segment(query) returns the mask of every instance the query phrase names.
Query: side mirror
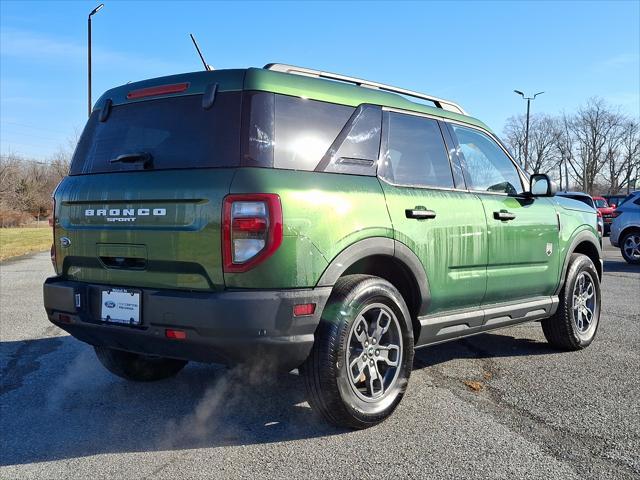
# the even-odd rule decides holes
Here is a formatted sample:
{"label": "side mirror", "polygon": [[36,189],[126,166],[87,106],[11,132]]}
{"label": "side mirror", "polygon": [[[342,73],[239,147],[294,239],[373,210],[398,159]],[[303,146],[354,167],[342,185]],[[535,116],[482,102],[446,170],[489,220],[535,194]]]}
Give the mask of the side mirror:
{"label": "side mirror", "polygon": [[544,174],[533,174],[530,178],[531,192],[530,192],[532,196],[545,197],[551,197],[555,195],[557,191],[557,187],[555,183],[550,179],[548,175]]}

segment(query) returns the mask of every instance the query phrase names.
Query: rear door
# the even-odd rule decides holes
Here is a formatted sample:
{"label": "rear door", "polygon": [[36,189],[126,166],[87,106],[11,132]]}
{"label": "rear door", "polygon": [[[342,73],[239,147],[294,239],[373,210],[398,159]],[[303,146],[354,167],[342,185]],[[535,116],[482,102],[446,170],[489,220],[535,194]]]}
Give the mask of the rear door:
{"label": "rear door", "polygon": [[468,188],[476,193],[482,201],[486,216],[488,241],[487,288],[483,303],[491,304],[539,296],[551,295],[557,285],[559,262],[558,242],[559,238],[558,217],[551,201],[547,198],[534,198],[523,196],[524,186],[520,175],[516,167],[499,144],[487,134],[474,128],[451,123],[450,128],[456,141]]}
{"label": "rear door", "polygon": [[73,158],[70,174],[61,184],[55,194],[57,221],[55,232],[58,272],[68,279],[113,285],[198,290],[212,290],[223,287],[220,223],[222,199],[228,192],[235,169],[239,161],[240,92],[219,92],[213,105],[204,108],[201,94],[162,98],[112,105],[107,116],[99,109],[94,111],[84,131]]}
{"label": "rear door", "polygon": [[482,204],[476,195],[464,191],[463,179],[457,168],[452,169],[447,148],[438,121],[432,118],[386,110],[383,127],[383,144],[379,174],[393,225],[395,238],[406,245],[418,256],[424,267],[428,277],[431,300],[428,314],[433,314],[460,308],[479,306],[485,294],[487,249],[486,238],[486,224]]}

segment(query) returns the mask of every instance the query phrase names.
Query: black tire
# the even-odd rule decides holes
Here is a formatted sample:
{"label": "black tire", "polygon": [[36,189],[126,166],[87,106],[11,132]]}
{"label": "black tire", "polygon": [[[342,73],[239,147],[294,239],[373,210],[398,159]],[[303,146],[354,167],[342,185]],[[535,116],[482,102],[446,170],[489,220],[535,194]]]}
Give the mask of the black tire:
{"label": "black tire", "polygon": [[[340,278],[336,283],[315,334],[314,346],[307,360],[299,369],[304,379],[308,400],[314,411],[336,426],[361,429],[376,425],[385,419],[395,410],[406,390],[411,371],[414,353],[414,342],[410,316],[404,300],[396,288],[388,282],[378,277],[363,275],[351,275]],[[351,380],[355,370],[349,376],[348,363],[360,369],[357,373],[357,380]],[[365,341],[372,343],[368,348]],[[380,326],[386,322],[386,329]]]}
{"label": "black tire", "polygon": [[[600,322],[601,298],[600,282],[596,268],[590,258],[581,254],[571,254],[565,282],[560,294],[558,310],[552,317],[542,320],[542,326],[545,337],[550,344],[558,349],[574,351],[586,348],[594,339]],[[591,281],[593,286],[593,295],[595,299],[595,303],[591,305],[592,315],[587,327],[586,321],[579,303],[574,304],[574,293],[576,289],[576,283],[580,281],[581,276],[585,278],[585,282]]]}
{"label": "black tire", "polygon": [[[620,247],[621,253],[626,262],[633,265],[640,265],[640,255],[634,256],[634,254],[625,249],[627,242],[631,241],[637,245],[640,243],[640,230],[632,230],[624,235],[620,240]],[[636,250],[634,248],[634,253]]]}
{"label": "black tire", "polygon": [[187,361],[181,360],[147,356],[104,347],[94,347],[97,357],[104,367],[112,373],[127,380],[144,382],[165,379],[175,375],[187,365]]}

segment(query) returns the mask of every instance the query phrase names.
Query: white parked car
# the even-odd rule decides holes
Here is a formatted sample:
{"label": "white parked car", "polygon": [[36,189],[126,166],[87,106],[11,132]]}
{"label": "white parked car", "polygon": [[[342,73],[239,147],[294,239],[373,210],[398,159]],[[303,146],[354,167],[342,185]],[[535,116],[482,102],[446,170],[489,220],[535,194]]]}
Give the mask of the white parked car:
{"label": "white parked car", "polygon": [[631,264],[640,264],[640,191],[634,193],[618,206],[614,213],[616,216],[611,225],[610,241],[612,245],[621,249],[621,252],[626,261]]}

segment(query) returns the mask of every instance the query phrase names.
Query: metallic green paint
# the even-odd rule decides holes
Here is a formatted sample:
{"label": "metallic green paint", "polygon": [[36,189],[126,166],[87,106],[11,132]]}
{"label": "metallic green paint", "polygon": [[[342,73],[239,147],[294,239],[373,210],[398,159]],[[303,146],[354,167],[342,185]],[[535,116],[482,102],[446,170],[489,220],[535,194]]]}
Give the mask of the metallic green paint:
{"label": "metallic green paint", "polygon": [[[489,250],[487,266],[487,292],[483,303],[488,304],[552,294],[556,286],[560,267],[559,234],[557,218],[554,206],[548,198],[524,198],[510,197],[503,195],[479,194],[485,209],[488,228],[488,240]],[[512,221],[502,221],[494,218],[494,212],[505,210],[516,215]]]}
{"label": "metallic green paint", "polygon": [[242,168],[237,170],[231,186],[231,193],[262,193],[275,192],[280,195],[283,209],[284,237],[283,244],[275,254],[257,267],[245,273],[224,274],[226,287],[249,288],[290,288],[315,286],[329,261],[335,258],[343,249],[360,240],[372,237],[384,237],[393,238],[393,231],[378,178],[372,177],[313,172],[254,168]]}
{"label": "metallic green paint", "polygon": [[[223,288],[220,223],[222,198],[227,194],[234,173],[234,169],[201,169],[189,170],[139,171],[66,177],[55,192],[57,225],[55,231],[58,270],[71,280],[128,286],[207,290]],[[108,251],[110,245],[119,249],[122,256],[132,256],[132,251],[123,250],[123,245],[144,246],[148,268],[144,270],[107,268],[99,257],[117,256]],[[134,222],[111,222],[107,218],[131,218],[135,218]],[[70,247],[62,248],[58,240],[66,236],[71,242]],[[166,215],[152,215],[153,209],[166,209]],[[124,209],[134,209],[134,216],[122,216]],[[149,215],[139,215],[139,209],[150,209]],[[97,215],[98,209],[105,209],[108,215]],[[120,211],[118,215],[111,215],[112,208]],[[93,215],[86,216],[86,210],[93,210]],[[139,257],[139,248],[133,256]]]}
{"label": "metallic green paint", "polygon": [[[459,191],[397,186],[381,181],[394,229],[395,238],[406,245],[418,256],[424,267],[428,278],[431,295],[429,314],[453,309],[479,306],[484,298],[486,286],[487,238],[487,226],[481,201],[476,195]],[[405,210],[417,208],[435,211],[436,215],[434,219],[419,220],[406,217]]]}

